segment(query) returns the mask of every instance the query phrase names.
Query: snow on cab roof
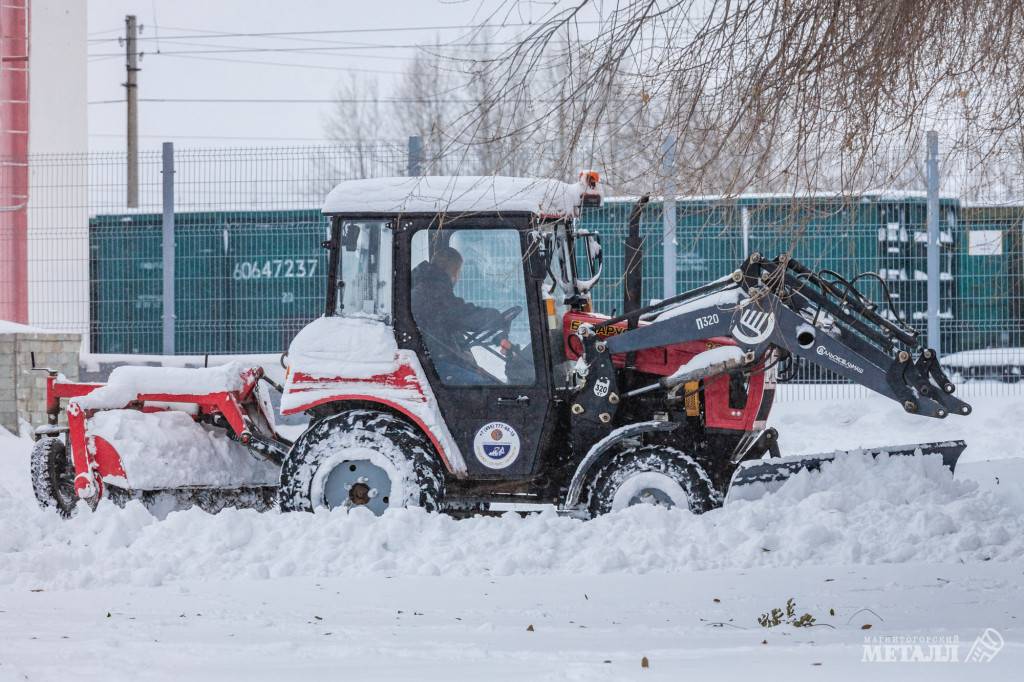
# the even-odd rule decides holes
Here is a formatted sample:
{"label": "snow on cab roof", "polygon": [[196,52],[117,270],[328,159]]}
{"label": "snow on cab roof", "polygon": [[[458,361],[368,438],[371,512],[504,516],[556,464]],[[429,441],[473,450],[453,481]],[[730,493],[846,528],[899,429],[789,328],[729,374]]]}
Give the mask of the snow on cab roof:
{"label": "snow on cab roof", "polygon": [[324,214],[363,213],[393,214],[398,213],[441,213],[526,212],[541,215],[572,215],[580,202],[582,186],[556,180],[497,176],[427,176],[423,177],[397,177],[343,181],[327,195],[323,208]]}

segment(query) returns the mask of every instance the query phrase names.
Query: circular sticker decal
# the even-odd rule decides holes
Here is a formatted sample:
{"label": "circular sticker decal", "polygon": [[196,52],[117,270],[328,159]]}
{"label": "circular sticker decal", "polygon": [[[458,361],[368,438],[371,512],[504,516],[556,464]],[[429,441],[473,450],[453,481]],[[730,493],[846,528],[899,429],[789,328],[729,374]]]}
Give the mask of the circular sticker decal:
{"label": "circular sticker decal", "polygon": [[520,439],[516,431],[509,425],[503,422],[491,422],[481,427],[476,433],[473,444],[474,453],[479,461],[485,466],[492,469],[502,469],[511,465],[517,458],[520,451]]}

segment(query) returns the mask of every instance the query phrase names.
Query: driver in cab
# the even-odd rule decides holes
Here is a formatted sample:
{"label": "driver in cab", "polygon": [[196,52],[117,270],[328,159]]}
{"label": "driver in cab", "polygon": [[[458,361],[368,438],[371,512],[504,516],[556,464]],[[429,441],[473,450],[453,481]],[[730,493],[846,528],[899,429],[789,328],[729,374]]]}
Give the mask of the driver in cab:
{"label": "driver in cab", "polygon": [[417,324],[422,332],[438,373],[443,381],[454,384],[482,384],[499,383],[499,381],[479,366],[466,342],[466,336],[490,330],[496,332],[505,326],[505,320],[497,309],[483,307],[470,303],[455,295],[454,287],[459,278],[463,262],[461,254],[451,246],[439,246],[428,261],[424,261],[414,268],[412,275],[411,301]]}

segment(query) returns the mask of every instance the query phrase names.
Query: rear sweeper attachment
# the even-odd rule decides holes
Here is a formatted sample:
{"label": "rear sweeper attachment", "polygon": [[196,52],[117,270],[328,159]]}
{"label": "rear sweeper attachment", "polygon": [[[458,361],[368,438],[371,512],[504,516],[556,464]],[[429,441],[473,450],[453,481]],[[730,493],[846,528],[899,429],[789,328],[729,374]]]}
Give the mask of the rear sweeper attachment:
{"label": "rear sweeper attachment", "polygon": [[[971,413],[939,366],[938,356],[889,310],[882,310],[850,281],[831,271],[813,271],[785,254],[771,260],[754,253],[725,278],[643,308],[639,201],[630,216],[623,314],[612,318],[591,311],[591,290],[602,274],[601,238],[577,226],[580,206],[601,203],[597,174],[587,172],[578,182],[466,176],[347,181],[330,192],[323,211],[330,218],[325,312],[296,335],[286,355],[286,384],[277,387],[259,368],[231,365],[209,369],[117,368],[106,385],[70,383],[51,371],[48,383],[49,424],[39,427],[32,462],[35,493],[41,504],[69,516],[80,502],[140,500],[152,507],[196,504],[214,511],[225,505],[292,510],[363,507],[379,514],[392,507],[416,506],[458,514],[486,511],[493,502],[552,503],[564,513],[587,517],[642,503],[684,507],[698,514],[721,504],[730,486],[775,482],[843,453],[782,459],[775,430],[767,426],[779,363],[800,357],[887,397],[909,413],[936,418]],[[965,445],[957,441],[877,448],[864,454],[939,456],[951,470]],[[292,443],[276,425],[269,395],[280,390],[280,414],[307,416],[309,426]],[[58,426],[61,409],[67,414],[67,427]]]}

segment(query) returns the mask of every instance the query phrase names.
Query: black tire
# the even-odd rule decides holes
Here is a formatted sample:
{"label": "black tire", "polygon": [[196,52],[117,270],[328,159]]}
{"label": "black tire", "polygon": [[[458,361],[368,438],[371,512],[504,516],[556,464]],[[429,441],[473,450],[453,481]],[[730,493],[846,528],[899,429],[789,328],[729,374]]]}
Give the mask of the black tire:
{"label": "black tire", "polygon": [[682,451],[664,445],[645,445],[616,451],[597,465],[584,487],[585,503],[592,518],[635,504],[648,503],[663,506],[686,506],[692,513],[699,514],[721,505],[722,499],[703,468]]}
{"label": "black tire", "polygon": [[64,518],[70,518],[75,512],[79,498],[74,489],[75,471],[63,439],[46,437],[36,442],[31,453],[31,471],[33,490],[38,503],[43,509],[53,509]]}
{"label": "black tire", "polygon": [[[428,511],[440,509],[444,494],[444,476],[440,461],[432,445],[417,428],[395,415],[380,411],[359,409],[342,412],[319,420],[299,437],[283,462],[278,500],[282,511],[312,511],[318,508],[365,505],[378,514],[385,508],[402,507],[421,507]],[[349,483],[344,476],[357,477],[363,471],[385,474],[388,480],[388,490],[371,482],[358,491],[359,481],[348,486],[348,498],[340,503],[336,493]],[[334,476],[342,477],[337,484],[331,484]],[[328,490],[335,494],[333,504],[329,499]]]}

